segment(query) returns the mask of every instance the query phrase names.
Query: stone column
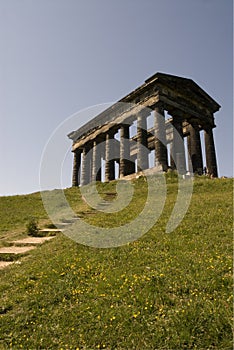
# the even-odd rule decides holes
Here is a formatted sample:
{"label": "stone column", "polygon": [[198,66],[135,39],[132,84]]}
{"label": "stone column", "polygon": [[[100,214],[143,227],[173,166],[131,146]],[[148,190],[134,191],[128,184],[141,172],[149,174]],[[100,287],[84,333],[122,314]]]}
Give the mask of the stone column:
{"label": "stone column", "polygon": [[81,150],[77,149],[74,152],[73,170],[72,185],[73,186],[79,186],[80,182],[80,173],[81,155]]}
{"label": "stone column", "polygon": [[187,156],[188,166],[188,170],[191,174],[192,173],[194,172],[192,160],[191,151],[191,136],[192,135],[188,134],[187,139],[187,150],[188,154],[187,152],[188,158]]}
{"label": "stone column", "polygon": [[98,143],[97,140],[94,140],[93,143],[92,161],[92,181],[101,181],[101,149],[99,145],[98,147]]}
{"label": "stone column", "polygon": [[170,166],[172,170],[175,170],[176,168],[175,161],[173,157],[173,140],[170,144]]}
{"label": "stone column", "polygon": [[115,163],[113,157],[113,145],[114,147],[113,141],[115,132],[114,132],[111,130],[109,130],[106,134],[106,141],[105,160],[105,181],[107,181],[107,182],[115,179]]}
{"label": "stone column", "polygon": [[189,169],[190,171],[192,170],[194,174],[195,173],[202,175],[203,171],[203,167],[202,152],[200,136],[199,126],[196,124],[191,125],[190,123],[189,130],[190,133],[187,139],[188,143],[188,152],[190,156],[192,165],[192,169]]}
{"label": "stone column", "polygon": [[182,175],[186,173],[185,151],[184,146],[184,140],[183,133],[182,120],[180,119],[173,118],[173,119],[172,123],[174,128],[173,131],[173,141],[172,152],[172,156],[176,165],[177,170],[179,174],[183,174]]}
{"label": "stone column", "polygon": [[215,147],[213,135],[213,132],[212,127],[209,127],[204,130],[205,146],[206,158],[207,174],[213,177],[218,177],[217,165]]}
{"label": "stone column", "polygon": [[131,169],[130,168],[130,152],[129,133],[129,125],[122,125],[120,129],[120,159],[119,170],[120,178],[130,174]]}
{"label": "stone column", "polygon": [[167,171],[168,167],[167,151],[166,140],[165,116],[163,106],[160,104],[158,104],[155,109],[154,119],[155,139],[155,165],[158,169],[163,171]]}
{"label": "stone column", "polygon": [[137,156],[137,170],[138,172],[148,168],[149,167],[148,154],[149,153],[147,150],[148,145],[147,124],[146,115],[143,113],[139,113],[137,117],[137,145],[138,149]]}
{"label": "stone column", "polygon": [[90,181],[90,175],[91,171],[90,167],[91,155],[89,151],[90,151],[90,146],[86,144],[83,148],[82,166],[82,171],[81,184],[84,185],[88,184]]}

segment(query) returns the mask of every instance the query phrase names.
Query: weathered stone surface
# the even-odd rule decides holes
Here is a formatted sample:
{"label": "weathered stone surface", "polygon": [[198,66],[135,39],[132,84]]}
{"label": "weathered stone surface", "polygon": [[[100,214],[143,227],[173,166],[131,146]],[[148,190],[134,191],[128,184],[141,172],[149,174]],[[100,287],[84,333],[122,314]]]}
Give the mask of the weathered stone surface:
{"label": "weathered stone surface", "polygon": [[79,186],[80,182],[80,174],[81,156],[81,150],[76,149],[74,152],[73,172],[72,186]]}
{"label": "weathered stone surface", "polygon": [[200,175],[202,175],[203,171],[203,166],[202,153],[200,136],[200,132],[198,124],[194,124],[189,127],[190,133],[188,137],[188,152],[189,152],[192,165],[192,168],[190,169],[189,170]]}
{"label": "weathered stone surface", "polygon": [[0,269],[2,269],[10,265],[15,263],[16,262],[8,261],[10,262],[6,261],[0,261]]}
{"label": "weathered stone surface", "polygon": [[122,125],[120,131],[120,176],[121,178],[132,173],[135,169],[133,171],[130,159],[130,150],[129,131],[129,125]]}
{"label": "weathered stone surface", "polygon": [[91,168],[91,159],[90,146],[89,144],[88,144],[84,146],[82,156],[83,154],[82,165],[82,171],[81,184],[84,185],[88,184],[90,182]]}
{"label": "weathered stone surface", "polygon": [[92,163],[93,161],[92,177],[92,181],[101,181],[101,148],[98,144],[97,140],[94,140],[93,143],[93,158]]}
{"label": "weathered stone surface", "polygon": [[28,237],[14,241],[10,242],[13,243],[15,245],[24,245],[33,244],[31,245],[41,244],[54,238],[56,236],[51,236],[47,237]]}
{"label": "weathered stone surface", "polygon": [[166,140],[166,133],[165,118],[164,109],[162,104],[159,104],[155,109],[154,119],[155,137],[155,167],[161,167],[163,171],[167,171],[168,167]]}
{"label": "weathered stone surface", "polygon": [[114,159],[113,148],[114,132],[111,130],[109,130],[106,134],[106,145],[105,164],[105,179],[107,182],[115,179],[115,166]]}
{"label": "weathered stone surface", "polygon": [[207,166],[207,174],[213,177],[218,177],[217,165],[216,158],[215,146],[214,141],[212,128],[208,127],[204,132],[205,138],[206,160]]}
{"label": "weathered stone surface", "polygon": [[148,154],[150,152],[146,151],[148,150],[147,128],[146,115],[139,113],[137,116],[137,148],[138,146],[137,155],[137,167],[138,171],[141,171],[146,169],[149,167]]}
{"label": "weathered stone surface", "polygon": [[[73,186],[85,185],[91,181],[101,180],[101,159],[105,159],[105,181],[115,180],[115,161],[119,166],[119,174],[121,178],[135,172],[135,162],[137,158],[137,172],[148,169],[149,165],[149,152],[155,148],[155,169],[159,171],[168,171],[168,156],[170,160],[170,168],[175,169],[182,175],[188,171],[203,174],[203,164],[200,134],[200,130],[205,130],[205,143],[208,175],[217,176],[217,166],[212,129],[215,127],[214,114],[221,106],[191,79],[160,73],[156,73],[142,85],[98,115],[79,129],[70,133],[69,137],[73,142],[72,149],[74,153]],[[153,128],[147,130],[147,117],[150,113],[150,109],[155,111],[155,123]],[[137,135],[129,139],[129,126],[137,120]],[[185,157],[185,147],[184,140],[187,136],[188,152],[191,158],[187,167]],[[164,122],[159,116],[164,116],[166,110],[171,117]],[[104,141],[104,149],[97,152],[98,144]],[[113,137],[120,129],[120,142]],[[81,181],[80,178],[80,166],[82,162]],[[167,150],[167,144],[170,144],[170,151]]]}
{"label": "weathered stone surface", "polygon": [[10,246],[8,247],[4,247],[0,248],[0,255],[3,254],[22,254],[27,252],[33,249],[35,249],[35,246],[18,247],[14,246]]}
{"label": "weathered stone surface", "polygon": [[172,149],[171,147],[172,155],[171,153],[173,166],[177,168],[178,172],[182,175],[186,173],[185,151],[184,146],[184,140],[183,131],[182,120],[174,118],[172,122],[174,128],[173,129],[173,134]]}

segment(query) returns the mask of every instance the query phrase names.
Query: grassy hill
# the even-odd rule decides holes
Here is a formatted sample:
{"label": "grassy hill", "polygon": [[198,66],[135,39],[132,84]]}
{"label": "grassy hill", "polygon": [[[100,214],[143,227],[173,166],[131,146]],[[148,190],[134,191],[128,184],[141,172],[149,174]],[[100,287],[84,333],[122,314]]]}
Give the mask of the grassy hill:
{"label": "grassy hill", "polygon": [[[165,227],[175,202],[177,190],[176,179],[168,177],[167,184],[168,195],[162,215],[152,229],[138,240],[121,247],[104,249],[92,248],[74,242],[62,234],[58,234],[56,238],[34,250],[17,264],[0,270],[0,349],[125,349],[149,350],[154,349],[232,349],[232,180],[199,178],[195,179],[193,196],[188,212],[179,226],[173,233],[165,234]],[[43,207],[39,192],[31,195],[6,197],[0,197],[0,243],[22,236],[29,216],[37,217],[41,228],[50,222]],[[82,201],[79,191],[73,188],[64,191],[71,205],[79,215],[89,222],[103,226],[132,219],[138,213],[146,197],[146,188],[142,179],[134,180],[135,192],[134,200],[126,211],[122,211],[117,219],[117,214],[99,214]],[[115,192],[115,183],[98,185],[102,196],[111,199]]]}

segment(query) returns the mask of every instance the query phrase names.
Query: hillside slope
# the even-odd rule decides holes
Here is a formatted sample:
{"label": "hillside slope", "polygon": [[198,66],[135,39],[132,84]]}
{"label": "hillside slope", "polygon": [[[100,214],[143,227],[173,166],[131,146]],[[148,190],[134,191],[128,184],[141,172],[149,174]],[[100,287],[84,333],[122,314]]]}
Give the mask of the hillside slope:
{"label": "hillside slope", "polygon": [[[36,249],[19,263],[0,271],[0,349],[135,349],[232,349],[232,179],[219,179],[209,180],[205,178],[196,179],[191,203],[188,211],[178,228],[170,234],[165,234],[165,227],[175,202],[177,187],[176,179],[168,178],[168,194],[164,210],[160,218],[151,230],[136,241],[120,247],[104,249],[88,247],[74,242],[61,233],[56,238]],[[40,193],[24,196],[0,197],[0,240],[22,235],[28,217],[36,215],[41,226],[49,222],[40,199]],[[142,178],[134,182],[136,194],[128,210],[122,212],[117,219],[117,214],[99,214],[92,210],[81,199],[80,193],[74,188],[65,190],[68,200],[79,215],[93,224],[102,226],[123,223],[124,219],[131,220],[133,216],[138,214],[145,200],[146,190]],[[102,195],[111,200],[115,192],[115,183],[98,185]]]}

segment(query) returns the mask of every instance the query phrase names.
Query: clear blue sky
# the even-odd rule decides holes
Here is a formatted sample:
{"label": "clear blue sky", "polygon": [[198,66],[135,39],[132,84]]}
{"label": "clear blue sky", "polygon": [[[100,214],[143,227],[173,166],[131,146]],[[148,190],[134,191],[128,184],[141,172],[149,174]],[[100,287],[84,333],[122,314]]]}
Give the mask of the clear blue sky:
{"label": "clear blue sky", "polygon": [[[54,129],[69,116],[82,109],[94,105],[118,100],[144,82],[144,80],[158,71],[191,78],[210,94],[222,107],[216,115],[216,125],[215,136],[219,174],[232,177],[233,103],[233,0],[39,0],[0,0],[0,116],[1,120],[0,139],[0,160],[1,164],[0,181],[0,195],[27,193],[39,190],[39,168],[41,156],[44,146]],[[71,157],[67,172],[66,186],[70,186],[71,168]],[[67,140],[68,147],[72,144]]]}

